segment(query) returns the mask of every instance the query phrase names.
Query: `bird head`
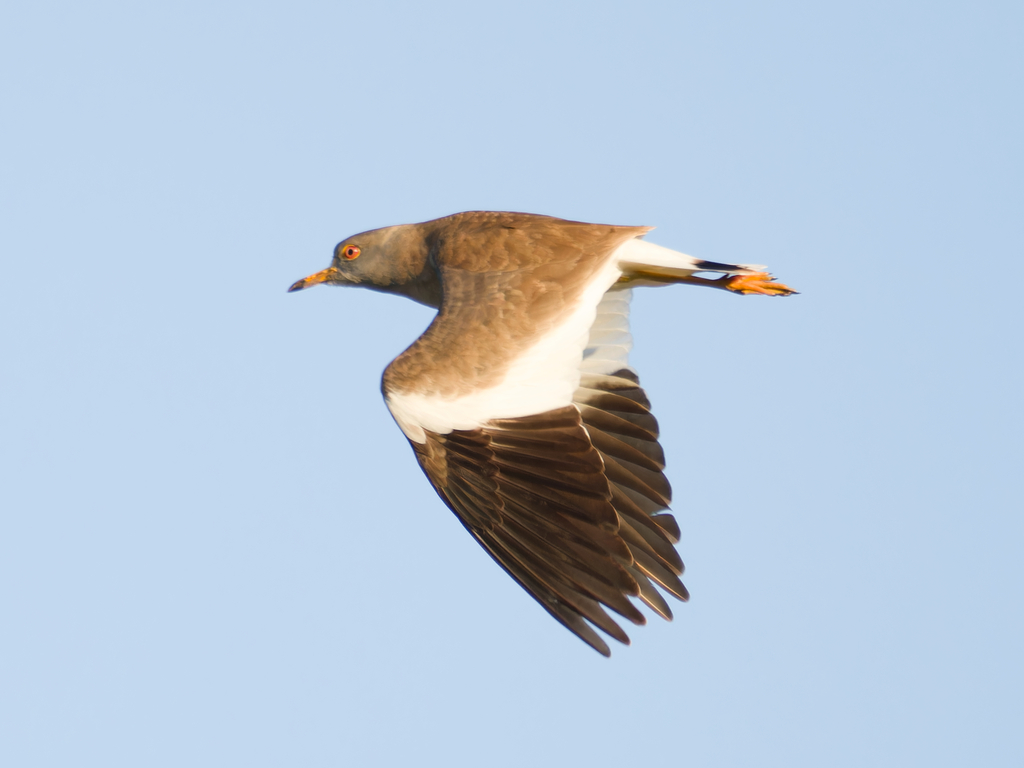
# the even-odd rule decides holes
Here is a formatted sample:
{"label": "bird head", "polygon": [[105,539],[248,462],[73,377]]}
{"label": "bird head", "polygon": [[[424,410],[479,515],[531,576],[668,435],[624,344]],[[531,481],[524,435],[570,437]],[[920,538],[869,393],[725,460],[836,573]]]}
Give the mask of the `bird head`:
{"label": "bird head", "polygon": [[391,281],[388,277],[391,249],[389,245],[392,227],[361,233],[342,241],[335,247],[331,265],[323,270],[297,281],[289,288],[289,292],[301,290],[321,283],[337,285],[356,285],[368,283],[372,286],[385,286]]}
{"label": "bird head", "polygon": [[321,271],[297,281],[289,288],[289,292],[299,291],[318,284],[355,285],[381,291],[400,294],[436,308],[440,300],[440,288],[436,272],[429,259],[431,233],[429,222],[424,225],[401,225],[364,232],[341,241],[335,248],[331,265]]}

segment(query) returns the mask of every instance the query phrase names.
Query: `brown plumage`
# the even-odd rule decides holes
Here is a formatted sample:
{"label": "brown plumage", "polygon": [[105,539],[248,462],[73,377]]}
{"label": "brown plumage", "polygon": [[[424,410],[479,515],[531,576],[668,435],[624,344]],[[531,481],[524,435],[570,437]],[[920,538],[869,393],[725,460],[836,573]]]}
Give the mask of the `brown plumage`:
{"label": "brown plumage", "polygon": [[417,225],[424,242],[429,243],[428,261],[434,265],[443,298],[438,315],[421,337],[389,365],[384,375],[384,388],[398,392],[412,390],[450,397],[497,384],[513,359],[572,310],[596,268],[624,241],[645,234],[650,228],[584,224],[525,214],[497,212],[469,212]]}
{"label": "brown plumage", "polygon": [[[432,221],[361,233],[338,244],[332,266],[291,286],[293,291],[319,283],[358,285],[404,295],[440,309],[427,331],[386,369],[381,386],[387,402],[433,488],[485,550],[554,617],[601,654],[611,652],[595,628],[626,644],[629,638],[605,608],[638,625],[646,620],[631,598],[637,598],[667,620],[673,615],[661,591],[686,601],[682,562],[675,548],[681,531],[667,508],[672,499],[656,422],[636,374],[626,365],[629,287],[681,282],[773,295],[793,293],[753,267],[705,262],[639,241],[649,228],[586,224],[527,214],[470,212]],[[695,276],[695,272],[722,272],[718,281]]]}

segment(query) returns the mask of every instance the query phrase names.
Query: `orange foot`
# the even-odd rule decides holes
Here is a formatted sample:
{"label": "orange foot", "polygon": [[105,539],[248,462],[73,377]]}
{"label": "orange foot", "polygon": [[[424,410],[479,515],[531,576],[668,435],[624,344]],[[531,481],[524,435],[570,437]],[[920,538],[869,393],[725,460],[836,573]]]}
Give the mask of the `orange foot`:
{"label": "orange foot", "polygon": [[762,272],[746,275],[737,275],[725,278],[722,287],[741,294],[760,294],[776,296],[786,296],[798,293],[784,284],[778,283],[768,272]]}

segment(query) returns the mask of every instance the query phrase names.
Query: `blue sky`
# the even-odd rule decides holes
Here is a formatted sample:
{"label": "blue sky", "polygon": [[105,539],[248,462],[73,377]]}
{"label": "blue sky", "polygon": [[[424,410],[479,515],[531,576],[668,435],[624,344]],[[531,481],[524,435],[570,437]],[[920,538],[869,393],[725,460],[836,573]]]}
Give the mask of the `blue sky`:
{"label": "blue sky", "polygon": [[[0,760],[12,766],[530,765],[1018,766],[1024,758],[1021,584],[1022,306],[1016,275],[1024,232],[1021,6],[1008,3],[442,3],[240,3],[8,3],[0,13],[1,146],[0,268]],[[657,226],[650,240],[713,261],[764,263],[802,295],[778,301],[682,287],[636,293],[633,358],[661,422],[692,599],[670,624],[654,620],[605,661],[560,627],[485,556],[431,491],[379,397],[379,373],[429,322],[429,309],[370,292],[321,289],[288,296],[291,282],[326,266],[336,241],[361,230],[472,209],[525,210],[596,222]]]}

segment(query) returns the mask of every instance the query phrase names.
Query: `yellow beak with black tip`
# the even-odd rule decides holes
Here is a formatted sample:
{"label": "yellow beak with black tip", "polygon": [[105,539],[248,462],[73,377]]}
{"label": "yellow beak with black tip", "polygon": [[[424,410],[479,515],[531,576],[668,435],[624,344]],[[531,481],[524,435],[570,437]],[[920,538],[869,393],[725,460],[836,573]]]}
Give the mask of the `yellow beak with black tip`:
{"label": "yellow beak with black tip", "polygon": [[297,281],[287,291],[292,292],[302,290],[321,283],[336,281],[339,277],[339,271],[334,267],[329,267],[321,271]]}

